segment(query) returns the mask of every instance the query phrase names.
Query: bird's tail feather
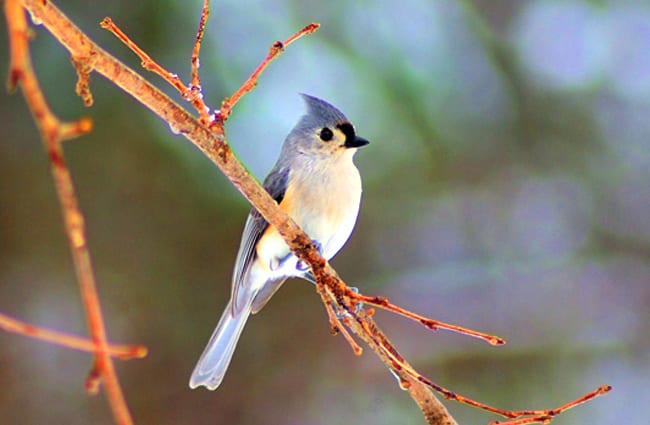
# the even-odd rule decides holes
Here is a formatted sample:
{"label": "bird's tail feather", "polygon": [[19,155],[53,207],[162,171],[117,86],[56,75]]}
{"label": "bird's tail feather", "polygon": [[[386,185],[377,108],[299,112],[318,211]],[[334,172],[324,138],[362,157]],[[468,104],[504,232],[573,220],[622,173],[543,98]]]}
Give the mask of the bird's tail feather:
{"label": "bird's tail feather", "polygon": [[189,386],[193,389],[202,385],[211,390],[215,390],[220,384],[232,358],[237,343],[247,320],[250,315],[252,301],[254,297],[249,297],[246,304],[236,313],[233,312],[232,305],[232,299],[228,304],[218,324],[200,358],[194,370],[190,379]]}

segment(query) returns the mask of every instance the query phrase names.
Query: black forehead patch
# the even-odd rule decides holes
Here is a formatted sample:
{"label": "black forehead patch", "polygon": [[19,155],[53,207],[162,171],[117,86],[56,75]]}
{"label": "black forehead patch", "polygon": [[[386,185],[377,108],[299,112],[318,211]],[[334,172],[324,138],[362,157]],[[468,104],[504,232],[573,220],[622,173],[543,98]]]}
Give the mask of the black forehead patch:
{"label": "black forehead patch", "polygon": [[346,137],[345,143],[350,144],[354,143],[356,136],[354,128],[349,122],[344,122],[344,123],[337,125],[337,127]]}

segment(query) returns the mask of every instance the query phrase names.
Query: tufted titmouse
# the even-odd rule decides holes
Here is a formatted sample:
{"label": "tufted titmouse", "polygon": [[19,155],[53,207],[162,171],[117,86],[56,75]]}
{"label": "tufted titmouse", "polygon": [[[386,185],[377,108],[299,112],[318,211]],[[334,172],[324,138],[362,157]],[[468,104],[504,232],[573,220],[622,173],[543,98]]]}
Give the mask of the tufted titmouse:
{"label": "tufted titmouse", "polygon": [[[295,220],[316,244],[322,256],[328,260],[336,254],[349,238],[357,219],[361,196],[361,178],[352,160],[357,149],[368,144],[367,140],[356,136],[354,127],[342,112],[327,102],[309,95],[302,95],[307,107],[307,112],[287,136],[276,164],[264,181],[264,188],[278,203],[280,208]],[[233,273],[231,298],[218,324],[192,373],[189,385],[192,389],[202,385],[213,391],[219,386],[230,362],[237,342],[249,315],[259,312],[288,277],[299,277],[313,281],[309,268],[292,254],[281,235],[253,208],[246,221]]]}

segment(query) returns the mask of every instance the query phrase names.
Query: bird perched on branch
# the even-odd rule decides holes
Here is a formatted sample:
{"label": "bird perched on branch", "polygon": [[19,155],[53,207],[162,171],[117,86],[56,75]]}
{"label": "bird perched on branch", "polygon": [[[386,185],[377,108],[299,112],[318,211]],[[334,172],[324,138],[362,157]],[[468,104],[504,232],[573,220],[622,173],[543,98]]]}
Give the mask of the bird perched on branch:
{"label": "bird perched on branch", "polygon": [[[342,112],[332,105],[313,96],[302,95],[307,107],[307,112],[287,136],[276,164],[266,178],[263,186],[279,205],[311,238],[324,258],[330,260],[342,247],[350,236],[357,220],[362,192],[360,175],[352,160],[356,151],[370,142],[357,136],[354,127]],[[279,233],[253,208],[246,221],[233,273],[231,298],[192,374],[189,385],[192,389],[202,385],[211,390],[216,389],[222,381],[244,326],[250,314],[259,312],[288,277],[299,277],[314,282],[309,267],[293,255]]]}

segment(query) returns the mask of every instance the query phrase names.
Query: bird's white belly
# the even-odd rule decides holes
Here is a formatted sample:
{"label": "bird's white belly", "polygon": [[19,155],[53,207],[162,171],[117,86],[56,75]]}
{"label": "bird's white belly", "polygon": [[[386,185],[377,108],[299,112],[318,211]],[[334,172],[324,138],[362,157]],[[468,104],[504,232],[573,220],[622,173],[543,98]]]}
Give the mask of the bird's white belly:
{"label": "bird's white belly", "polygon": [[[321,245],[323,257],[329,260],[340,250],[350,237],[358,216],[361,196],[361,180],[359,174],[351,159],[338,167],[338,173],[331,172],[318,175],[311,172],[290,175],[289,179],[291,182],[280,205],[307,234],[310,238]],[[290,250],[275,229],[270,229],[264,239],[263,248],[258,250],[258,259],[266,270],[269,279],[273,279],[291,276],[301,276],[304,272],[304,267],[295,256],[290,255]]]}
{"label": "bird's white belly", "polygon": [[293,218],[302,227],[312,240],[319,242],[322,246],[324,256],[328,261],[340,250],[349,238],[356,223],[359,210],[361,194],[361,187],[360,178],[355,166],[351,166],[353,172],[341,173],[319,183],[316,190],[305,190],[298,199],[305,200],[304,206],[297,208],[297,212]]}

